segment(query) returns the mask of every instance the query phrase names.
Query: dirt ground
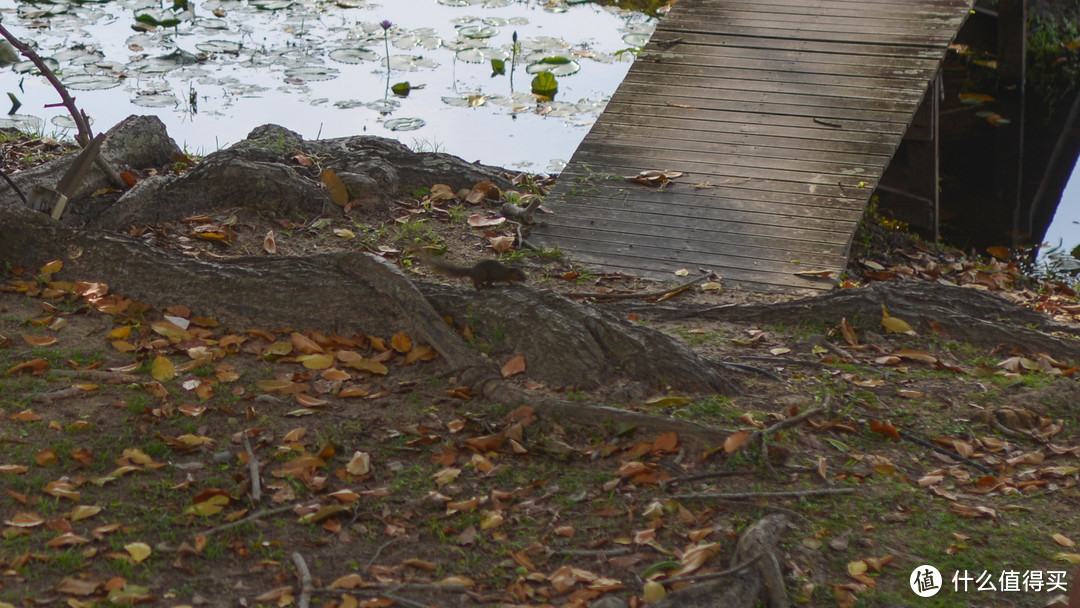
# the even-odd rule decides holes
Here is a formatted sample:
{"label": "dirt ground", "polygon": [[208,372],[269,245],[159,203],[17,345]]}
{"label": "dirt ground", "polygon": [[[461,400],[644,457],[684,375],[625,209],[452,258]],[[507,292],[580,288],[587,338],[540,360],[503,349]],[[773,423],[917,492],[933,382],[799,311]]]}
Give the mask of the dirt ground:
{"label": "dirt ground", "polygon": [[[691,421],[715,428],[715,441],[705,445],[674,433],[598,418],[596,426],[570,425],[523,408],[478,402],[434,353],[391,326],[369,335],[337,336],[313,327],[222,326],[179,301],[164,310],[151,308],[52,268],[6,268],[0,296],[0,498],[0,606],[245,606],[644,606],[646,582],[698,576],[727,568],[741,532],[764,515],[780,512],[791,520],[780,551],[787,593],[798,606],[1062,606],[1080,559],[1080,441],[1076,361],[959,342],[926,326],[907,333],[882,319],[804,319],[766,326],[694,319],[651,319],[647,302],[595,304],[668,333],[710,357],[736,365],[737,395],[685,395],[657,386],[642,394],[614,383],[595,392],[541,386],[523,373],[504,380],[539,394]],[[470,227],[469,216],[492,216],[482,205],[418,197],[313,223],[246,218],[241,211],[136,232],[145,239],[197,256],[276,255],[361,248],[400,263],[420,281],[433,278],[405,252],[415,243],[432,244],[460,263],[492,255],[493,237],[514,235],[505,225]],[[851,286],[875,280],[948,280],[987,288],[1073,324],[1080,303],[1066,285],[1024,275],[1013,259],[979,259],[910,238],[887,221],[873,220],[858,239],[846,282]],[[659,285],[592,271],[558,256],[511,251],[502,258],[527,270],[530,284],[564,293],[649,291]],[[663,303],[740,304],[788,300],[726,289],[720,276],[709,289],[694,288]],[[916,597],[908,583],[913,570],[934,565],[944,576],[943,590],[932,601]],[[502,365],[515,357],[493,335],[473,337],[473,344]],[[821,411],[783,428],[766,427],[817,408]],[[668,592],[697,581],[666,582]]]}

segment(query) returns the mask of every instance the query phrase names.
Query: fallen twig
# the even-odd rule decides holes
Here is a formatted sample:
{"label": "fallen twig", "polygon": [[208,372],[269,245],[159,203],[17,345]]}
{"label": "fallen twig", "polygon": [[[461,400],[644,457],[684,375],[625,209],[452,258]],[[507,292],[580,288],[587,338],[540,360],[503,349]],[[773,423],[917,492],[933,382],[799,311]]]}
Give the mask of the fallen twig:
{"label": "fallen twig", "polygon": [[[761,471],[753,470],[746,470],[742,471],[717,471],[706,473],[668,478],[660,482],[661,487],[681,483],[686,483],[696,481],[709,479],[743,475],[757,475]],[[787,467],[783,470],[787,472],[814,472],[815,469],[808,467]]]}
{"label": "fallen twig", "polygon": [[772,435],[784,429],[800,423],[811,416],[824,412],[827,406],[829,396],[826,396],[822,407],[813,408],[802,413],[779,421],[763,429],[757,430],[748,438],[748,442],[763,441],[768,435]]}
{"label": "fallen twig", "polygon": [[297,608],[310,608],[311,593],[313,588],[311,575],[305,560],[299,552],[293,552],[291,556],[293,562],[297,569],[300,580],[300,595],[297,601]]}
{"label": "fallen twig", "polygon": [[397,536],[379,546],[369,560],[364,569],[365,572],[369,571],[376,560],[384,548],[397,541],[398,540]]}
{"label": "fallen twig", "polygon": [[755,563],[763,556],[759,554],[731,568],[717,572],[686,576],[669,579],[661,579],[660,582],[667,584],[680,582],[693,581],[699,581],[720,578],[733,575],[747,568]]}
{"label": "fallen twig", "polygon": [[294,510],[298,505],[293,505],[285,506],[272,509],[261,510],[244,518],[215,527],[203,532],[204,535],[209,536],[240,525],[268,516],[283,512]]}
{"label": "fallen twig", "polygon": [[243,445],[248,456],[249,475],[251,483],[251,492],[253,504],[258,504],[261,500],[261,489],[260,466],[251,447],[247,435],[247,431],[241,433]]}
{"label": "fallen twig", "polygon": [[902,430],[898,431],[901,437],[919,445],[926,447],[974,468],[989,475],[997,475],[996,471],[954,452],[938,446],[914,436]]}
{"label": "fallen twig", "polygon": [[0,175],[12,188],[20,198],[24,204],[29,204],[25,195],[22,191],[8,175],[5,171],[0,171]]}
{"label": "fallen twig", "polygon": [[583,292],[574,292],[559,294],[565,297],[572,298],[593,298],[605,300],[620,299],[637,299],[644,298],[661,297],[679,292],[707,278],[708,274],[704,274],[694,279],[680,284],[670,288],[648,292],[610,294]]}
{"label": "fallen twig", "polygon": [[708,493],[676,494],[671,496],[681,499],[707,499],[742,500],[764,498],[799,498],[804,497],[856,493],[856,488],[830,488],[824,489],[793,491],[765,492],[727,493]]}
{"label": "fallen twig", "polygon": [[60,400],[67,399],[86,394],[86,391],[77,387],[71,387],[46,393],[31,394],[30,399],[32,402],[47,403],[53,403]]}
{"label": "fallen twig", "polygon": [[73,370],[53,369],[48,372],[50,376],[54,376],[69,377],[90,380],[112,384],[136,384],[142,382],[144,379],[134,375],[124,373],[99,370]]}

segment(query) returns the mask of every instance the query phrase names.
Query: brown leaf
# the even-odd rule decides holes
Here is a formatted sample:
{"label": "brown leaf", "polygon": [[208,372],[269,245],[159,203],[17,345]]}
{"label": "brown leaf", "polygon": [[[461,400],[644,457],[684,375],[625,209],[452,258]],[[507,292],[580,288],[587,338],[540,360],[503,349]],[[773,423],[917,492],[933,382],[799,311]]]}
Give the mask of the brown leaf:
{"label": "brown leaf", "polygon": [[871,430],[878,433],[897,439],[901,438],[897,429],[888,421],[880,422],[882,421],[871,421],[869,425]]}
{"label": "brown leaf", "polygon": [[736,450],[750,437],[750,433],[746,431],[738,431],[728,436],[725,440],[723,445],[726,453],[732,453]]}
{"label": "brown leaf", "polygon": [[525,362],[525,358],[523,355],[519,355],[507,361],[501,369],[501,374],[505,379],[524,372],[526,368]]}
{"label": "brown leaf", "polygon": [[855,328],[852,325],[846,318],[842,319],[840,327],[841,328],[841,332],[846,342],[851,346],[858,346],[858,340]]}

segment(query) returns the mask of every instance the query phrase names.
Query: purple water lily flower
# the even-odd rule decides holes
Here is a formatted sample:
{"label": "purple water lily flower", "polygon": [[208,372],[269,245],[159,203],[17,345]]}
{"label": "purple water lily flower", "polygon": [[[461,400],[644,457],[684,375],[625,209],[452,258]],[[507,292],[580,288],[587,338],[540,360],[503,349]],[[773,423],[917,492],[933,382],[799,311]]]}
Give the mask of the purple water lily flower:
{"label": "purple water lily flower", "polygon": [[380,22],[380,26],[385,30],[387,30],[392,26],[392,22],[389,20],[384,20]]}

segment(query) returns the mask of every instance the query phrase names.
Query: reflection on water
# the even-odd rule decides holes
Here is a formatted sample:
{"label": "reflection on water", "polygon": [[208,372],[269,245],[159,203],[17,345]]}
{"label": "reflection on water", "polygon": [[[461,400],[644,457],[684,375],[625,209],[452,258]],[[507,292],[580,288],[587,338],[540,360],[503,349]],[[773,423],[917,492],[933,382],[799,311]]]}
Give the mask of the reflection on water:
{"label": "reflection on water", "polygon": [[[189,4],[189,11],[171,11],[172,4],[138,0],[20,5],[4,0],[0,2],[4,25],[23,39],[35,42],[41,55],[55,59],[79,106],[95,120],[95,130],[103,130],[132,113],[158,115],[176,141],[193,153],[206,153],[240,140],[255,126],[273,121],[310,138],[370,134],[392,137],[417,148],[450,152],[471,160],[538,171],[558,170],[558,159],[567,160],[627,71],[633,56],[627,49],[645,44],[654,22],[644,14],[586,4],[563,5],[509,0],[397,0],[381,5],[355,0],[331,3],[308,0],[213,0]],[[59,99],[44,79],[15,68],[0,75],[3,91],[15,93],[23,104],[19,114],[43,119],[43,133],[72,132],[62,108],[44,108]],[[541,104],[529,94],[532,72],[551,70],[559,77],[555,100]],[[406,98],[388,92],[389,85],[408,81],[411,90]],[[492,58],[506,62],[505,73],[493,76]],[[178,18],[177,27],[152,27],[145,24]],[[391,21],[386,41],[380,22]],[[516,54],[511,38],[517,33],[519,44]],[[386,48],[391,52],[387,77]]]}

